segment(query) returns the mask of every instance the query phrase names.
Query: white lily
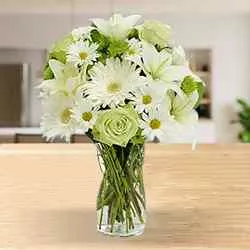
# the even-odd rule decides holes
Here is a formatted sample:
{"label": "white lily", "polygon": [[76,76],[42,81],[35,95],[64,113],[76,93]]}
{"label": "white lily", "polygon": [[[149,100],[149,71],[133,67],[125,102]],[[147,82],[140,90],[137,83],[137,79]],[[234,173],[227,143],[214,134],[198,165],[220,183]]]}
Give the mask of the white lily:
{"label": "white lily", "polygon": [[179,143],[190,142],[195,140],[195,129],[198,119],[198,115],[194,108],[198,100],[199,96],[198,92],[196,91],[191,94],[192,95],[187,95],[183,94],[182,97],[178,96],[178,95],[173,98],[171,104],[169,102],[165,101],[164,105],[165,109],[169,110],[169,105],[171,105],[171,114],[168,126],[166,130],[165,143]]}
{"label": "white lily", "polygon": [[74,94],[75,90],[81,85],[81,81],[79,75],[76,68],[72,67],[74,66],[70,64],[64,64],[56,60],[53,59],[49,61],[49,66],[52,71],[54,75],[54,79],[46,80],[42,82],[39,86],[39,87],[42,91],[44,95],[51,95],[55,94],[59,92],[63,92],[66,95],[70,95]]}
{"label": "white lily", "polygon": [[133,15],[125,17],[119,14],[115,14],[108,20],[101,19],[99,18],[91,19],[91,20],[97,28],[99,32],[106,36],[107,36],[119,39],[125,39],[129,32],[135,25],[139,20],[142,17],[139,15]]}
{"label": "white lily", "polygon": [[184,50],[183,47],[179,46],[173,48],[172,57],[173,60],[172,61],[173,65],[183,65],[188,66],[188,62],[186,58],[186,55]]}
{"label": "white lily", "polygon": [[[189,61],[187,60],[185,52],[182,46],[178,46],[173,48],[172,57],[172,63],[175,67],[176,68],[176,72],[174,72],[173,67],[172,70],[172,76],[175,74],[175,75],[179,74],[181,70],[182,73],[182,77],[183,75],[184,77],[188,75],[193,77],[197,82],[201,82],[205,85],[202,79],[196,75],[190,70],[189,65]],[[175,78],[179,78],[176,76],[175,76]],[[167,78],[167,74],[166,72],[166,76]],[[178,66],[180,67],[177,67]]]}
{"label": "white lily", "polygon": [[148,78],[152,80],[149,80],[154,87],[158,88],[158,90],[164,92],[170,89],[174,91],[181,96],[182,93],[180,87],[180,83],[184,78],[185,76],[190,75],[190,71],[188,71],[188,67],[184,66],[178,66],[172,65],[172,55],[168,51],[163,49],[159,53],[153,45],[143,42],[143,52],[142,56],[143,62],[141,65]]}

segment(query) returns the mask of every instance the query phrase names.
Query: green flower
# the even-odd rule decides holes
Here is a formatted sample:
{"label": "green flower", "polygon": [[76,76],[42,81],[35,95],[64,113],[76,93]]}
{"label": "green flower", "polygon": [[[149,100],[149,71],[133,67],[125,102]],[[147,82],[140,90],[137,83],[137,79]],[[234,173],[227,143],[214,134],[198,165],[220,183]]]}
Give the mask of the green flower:
{"label": "green flower", "polygon": [[110,146],[114,144],[125,147],[131,138],[136,135],[139,125],[139,119],[138,115],[135,111],[131,105],[126,105],[128,106],[116,108],[109,110],[103,112],[98,115],[95,125],[93,129],[93,133],[94,139],[103,143],[110,145]]}
{"label": "green flower", "polygon": [[145,21],[140,30],[139,35],[140,39],[144,40],[154,45],[158,45],[161,47],[165,47],[170,38],[171,30],[170,26],[166,25],[165,24],[158,21],[150,20],[149,21]]}

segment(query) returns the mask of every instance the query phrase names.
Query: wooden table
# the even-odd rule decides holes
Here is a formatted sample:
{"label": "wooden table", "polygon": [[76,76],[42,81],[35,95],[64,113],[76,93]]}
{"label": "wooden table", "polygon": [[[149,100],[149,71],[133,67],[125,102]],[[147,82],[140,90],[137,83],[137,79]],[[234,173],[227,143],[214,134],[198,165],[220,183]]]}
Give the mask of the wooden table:
{"label": "wooden table", "polygon": [[250,249],[250,145],[200,145],[195,152],[187,145],[164,146],[160,145],[147,145],[146,149],[145,172],[145,182],[147,195],[148,215],[147,228],[143,237],[121,239],[108,237],[97,233],[95,229],[95,200],[100,177],[96,159],[94,146],[89,144],[61,145],[19,145],[0,145],[0,249],[56,250],[67,249],[73,250],[84,249],[171,249],[175,250],[234,249]]}

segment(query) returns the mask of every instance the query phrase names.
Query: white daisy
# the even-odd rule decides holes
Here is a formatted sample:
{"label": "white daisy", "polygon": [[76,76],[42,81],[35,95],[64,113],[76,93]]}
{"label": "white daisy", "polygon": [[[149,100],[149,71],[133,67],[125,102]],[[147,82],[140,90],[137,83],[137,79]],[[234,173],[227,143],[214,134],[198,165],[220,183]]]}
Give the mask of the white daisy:
{"label": "white daisy", "polygon": [[79,76],[77,69],[70,64],[64,64],[56,60],[52,59],[53,60],[49,60],[49,66],[52,71],[54,75],[54,79],[48,80],[43,81],[39,86],[42,92],[42,96],[52,95],[58,93],[58,92],[62,92],[66,95],[73,95],[77,89],[78,87],[82,85],[82,82]]}
{"label": "white daisy", "polygon": [[124,104],[125,99],[129,97],[129,93],[134,91],[138,87],[144,84],[144,77],[140,76],[140,69],[136,69],[136,65],[127,61],[121,61],[117,58],[115,59],[107,59],[106,64],[98,63],[94,65],[90,71],[90,75],[91,81],[85,84],[86,94],[88,94],[90,99],[95,100],[96,105],[100,105],[103,107],[109,106],[110,107],[114,107],[120,104]]}
{"label": "white daisy", "polygon": [[44,135],[48,140],[52,140],[57,137],[65,138],[67,142],[70,141],[70,137],[75,131],[75,122],[72,116],[73,99],[63,94],[57,94],[45,99],[43,103],[44,115],[41,122],[41,129]]}
{"label": "white daisy", "polygon": [[93,104],[91,100],[87,98],[83,98],[78,99],[75,104],[72,110],[73,114],[73,116],[77,122],[79,126],[81,132],[85,133],[86,132],[90,129],[92,129],[95,123],[97,116],[97,112],[94,108],[93,110]]}
{"label": "white daisy", "polygon": [[143,113],[142,116],[141,128],[143,129],[143,134],[146,138],[149,141],[153,141],[154,139],[158,139],[159,141],[163,141],[165,140],[166,130],[168,126],[169,114],[169,110],[165,110],[161,109],[158,107],[153,107],[155,108],[151,108],[148,112],[148,114]]}
{"label": "white daisy", "polygon": [[67,53],[67,62],[71,63],[75,66],[77,67],[80,66],[86,66],[90,64],[91,65],[95,62],[98,57],[97,49],[98,47],[99,46],[95,43],[91,43],[90,45],[89,41],[83,41],[81,40],[69,46]]}
{"label": "white daisy", "polygon": [[124,59],[127,60],[134,62],[137,64],[141,64],[142,48],[142,42],[134,38],[131,38],[133,39],[128,40],[129,47],[128,51],[124,54]]}
{"label": "white daisy", "polygon": [[108,20],[101,19],[99,18],[91,19],[91,20],[97,28],[98,31],[104,35],[119,39],[125,39],[127,36],[129,32],[139,20],[142,17],[138,15],[133,15],[125,17],[119,14],[115,14]]}
{"label": "white daisy", "polygon": [[95,28],[94,27],[88,26],[84,27],[80,27],[73,30],[72,33],[71,33],[74,40],[75,41],[83,40],[88,39],[90,39],[90,35],[91,31]]}
{"label": "white daisy", "polygon": [[153,108],[162,101],[164,97],[163,93],[160,93],[156,90],[149,86],[146,85],[142,87],[137,89],[133,94],[132,93],[130,99],[135,105],[135,109],[140,113],[142,113],[144,111],[148,111],[148,110]]}

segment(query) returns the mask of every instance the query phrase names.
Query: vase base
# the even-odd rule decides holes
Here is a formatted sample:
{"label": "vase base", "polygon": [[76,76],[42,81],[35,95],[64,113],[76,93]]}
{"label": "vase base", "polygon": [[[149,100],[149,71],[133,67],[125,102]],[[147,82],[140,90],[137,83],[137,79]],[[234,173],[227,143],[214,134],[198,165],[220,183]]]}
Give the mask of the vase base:
{"label": "vase base", "polygon": [[138,236],[143,234],[144,232],[145,225],[144,224],[140,224],[136,225],[135,226],[134,228],[127,231],[125,225],[121,225],[117,224],[119,225],[114,225],[112,231],[110,225],[102,225],[101,227],[97,226],[97,231],[102,233],[106,235],[113,236],[123,237]]}

